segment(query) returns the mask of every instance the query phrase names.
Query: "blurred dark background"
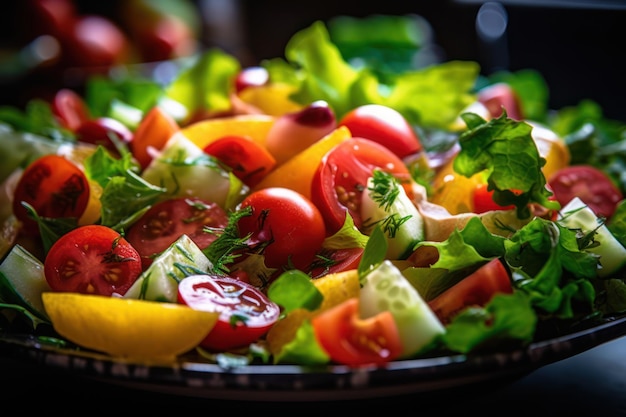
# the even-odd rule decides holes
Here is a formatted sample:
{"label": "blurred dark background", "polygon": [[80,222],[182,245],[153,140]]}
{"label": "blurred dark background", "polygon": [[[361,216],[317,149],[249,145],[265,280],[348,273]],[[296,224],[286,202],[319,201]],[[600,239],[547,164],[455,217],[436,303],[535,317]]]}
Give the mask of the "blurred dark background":
{"label": "blurred dark background", "polygon": [[[263,59],[282,56],[287,42],[293,34],[318,20],[326,21],[338,15],[363,17],[374,14],[416,14],[425,18],[432,27],[436,43],[443,59],[473,60],[479,62],[484,74],[503,69],[514,71],[531,68],[541,71],[550,88],[550,107],[557,108],[576,104],[583,99],[592,99],[601,105],[607,117],[626,121],[626,80],[622,65],[626,35],[626,1],[592,0],[528,0],[489,2],[466,0],[439,0],[410,2],[389,0],[377,3],[354,1],[320,0],[308,2],[296,2],[292,0],[198,0],[186,2],[180,0],[173,3],[189,3],[195,12],[193,26],[198,48],[218,46],[238,57],[244,65],[253,65]],[[22,104],[27,96],[23,92],[33,85],[28,72],[7,72],[6,63],[19,47],[32,38],[33,23],[29,15],[34,0],[10,2],[0,18],[0,66],[0,100],[0,104]],[[150,0],[127,0],[99,2],[73,0],[79,14],[96,14],[107,17],[128,31],[129,22],[150,21],[143,12],[129,12],[130,3],[150,3]],[[141,60],[136,52],[128,59]],[[168,0],[153,0],[165,4]],[[64,82],[70,81],[65,74]]]}

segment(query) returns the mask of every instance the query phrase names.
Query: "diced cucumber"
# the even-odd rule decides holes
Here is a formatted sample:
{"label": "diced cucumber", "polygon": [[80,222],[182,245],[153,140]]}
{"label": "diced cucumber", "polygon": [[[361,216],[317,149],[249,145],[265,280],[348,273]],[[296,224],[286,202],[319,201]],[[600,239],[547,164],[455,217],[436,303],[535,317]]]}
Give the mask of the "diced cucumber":
{"label": "diced cucumber", "polygon": [[146,300],[177,303],[177,296],[178,284],[182,278],[194,274],[207,273],[212,266],[211,262],[197,245],[187,235],[183,235],[153,260],[152,264],[146,269],[124,295],[124,298],[142,299]]}
{"label": "diced cucumber", "polygon": [[[376,177],[372,176],[368,180],[366,191],[362,193],[361,216],[366,224],[372,227],[376,224],[380,224],[387,240],[386,259],[399,260],[406,259],[413,251],[416,244],[424,240],[425,235],[424,228],[424,221],[420,212],[407,195],[403,187],[396,182],[387,184],[397,190],[397,194],[388,206],[377,201],[376,191],[372,191],[375,185]],[[363,231],[367,233],[367,226]]]}
{"label": "diced cucumber", "polygon": [[562,225],[571,229],[579,229],[586,234],[595,230],[596,232],[594,239],[599,245],[586,249],[588,251],[596,254],[600,256],[599,260],[601,267],[598,271],[599,277],[605,277],[614,273],[626,265],[626,248],[615,238],[607,227],[601,221],[598,217],[580,198],[576,197],[562,208],[558,221]]}
{"label": "diced cucumber", "polygon": [[142,178],[150,183],[167,189],[169,197],[196,197],[207,201],[214,202],[225,209],[232,209],[239,203],[248,192],[249,188],[233,174],[227,171],[189,139],[180,133],[176,133],[168,141],[159,156],[153,159],[142,173]]}
{"label": "diced cucumber", "polygon": [[43,263],[20,245],[16,243],[7,254],[5,258],[0,265],[0,298],[6,302],[20,305],[38,317],[48,321],[49,319],[43,305],[41,294],[51,290],[45,278]]}
{"label": "diced cucumber", "polygon": [[403,346],[402,357],[408,357],[418,352],[429,345],[437,336],[445,333],[445,328],[432,310],[401,272],[391,261],[385,260],[368,274],[359,294],[360,314],[362,318],[368,318],[384,311],[390,311],[393,315],[398,328]]}

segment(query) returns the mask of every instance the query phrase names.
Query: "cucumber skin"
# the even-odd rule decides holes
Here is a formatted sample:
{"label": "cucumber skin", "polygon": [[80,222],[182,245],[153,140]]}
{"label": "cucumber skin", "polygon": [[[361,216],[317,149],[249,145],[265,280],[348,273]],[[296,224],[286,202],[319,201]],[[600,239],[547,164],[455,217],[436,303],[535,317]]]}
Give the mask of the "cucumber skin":
{"label": "cucumber skin", "polygon": [[561,214],[557,222],[564,226],[573,229],[580,229],[584,234],[596,229],[594,239],[601,244],[595,247],[586,249],[589,252],[596,254],[600,256],[599,262],[602,267],[598,269],[598,277],[606,277],[612,275],[626,265],[626,249],[612,234],[605,224],[602,224],[598,217],[581,199],[577,197],[572,200],[561,210]]}
{"label": "cucumber skin", "polygon": [[52,291],[48,283],[45,278],[43,263],[20,245],[16,244],[10,250],[0,265],[0,298],[8,302],[20,305],[38,317],[49,322],[49,318],[44,307],[41,295],[44,292]]}

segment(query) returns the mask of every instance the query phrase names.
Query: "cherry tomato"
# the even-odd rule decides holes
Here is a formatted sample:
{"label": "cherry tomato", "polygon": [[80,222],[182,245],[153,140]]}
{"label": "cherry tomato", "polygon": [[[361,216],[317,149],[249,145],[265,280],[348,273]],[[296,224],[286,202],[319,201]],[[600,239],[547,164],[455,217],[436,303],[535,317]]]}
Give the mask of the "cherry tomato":
{"label": "cherry tomato", "polygon": [[91,119],[88,107],[82,97],[77,93],[70,89],[61,89],[55,93],[51,105],[52,112],[63,127],[73,132],[81,125]]}
{"label": "cherry tomato", "polygon": [[184,233],[201,249],[204,249],[218,237],[214,234],[209,232],[204,228],[224,228],[228,222],[228,215],[220,206],[212,202],[206,202],[199,199],[185,198],[176,198],[159,202],[152,207],[136,222],[130,228],[126,234],[126,238],[137,250],[140,255],[144,269],[148,267],[156,256],[166,249]]}
{"label": "cherry tomato", "polygon": [[127,62],[129,51],[129,42],[125,34],[117,25],[106,17],[95,15],[78,15],[68,35],[60,40],[66,65],[70,67],[90,67],[100,70],[106,69],[113,65]]}
{"label": "cherry tomato", "polygon": [[23,231],[27,234],[35,235],[39,232],[37,222],[30,218],[27,211],[22,202],[29,203],[40,217],[57,218],[80,218],[87,206],[90,196],[90,187],[84,172],[74,163],[62,156],[51,154],[39,158],[32,162],[24,171],[15,188],[13,202],[13,213],[24,225]]}
{"label": "cherry tomato", "polygon": [[431,308],[443,323],[448,323],[453,317],[464,309],[471,306],[483,306],[488,303],[495,294],[500,293],[511,294],[513,290],[508,272],[504,265],[500,260],[496,258],[485,264],[468,276],[443,292],[428,302]]}
{"label": "cherry tomato", "polygon": [[359,319],[358,298],[351,298],[341,303],[324,311],[311,319],[317,341],[334,362],[350,366],[377,365],[382,365],[399,357],[402,351],[402,345],[395,320],[389,311],[385,311],[367,319]]}
{"label": "cherry tomato", "polygon": [[608,175],[597,168],[589,165],[572,165],[556,171],[549,179],[548,183],[554,193],[555,198],[563,207],[575,197],[578,197],[592,209],[597,216],[609,218],[614,214],[617,205],[623,198],[623,194]]}
{"label": "cherry tomato", "polygon": [[253,187],[259,183],[276,165],[276,160],[267,150],[267,149],[249,137],[245,136],[229,135],[218,139],[210,143],[204,147],[204,152],[215,157],[232,169],[233,174],[247,185]]}
{"label": "cherry tomato", "polygon": [[113,136],[122,144],[129,144],[133,137],[133,134],[127,126],[115,119],[108,117],[101,117],[99,118],[83,121],[75,130],[76,136],[79,141],[96,145],[100,145],[107,149],[112,155],[117,156],[121,155],[112,137]]}
{"label": "cherry tomato", "polygon": [[192,275],[181,280],[178,287],[178,301],[196,310],[216,312],[220,313],[219,319],[214,327],[200,344],[203,348],[214,351],[222,351],[246,346],[260,339],[278,319],[280,314],[279,306],[267,298],[263,292],[252,285],[230,277],[211,275]]}
{"label": "cherry tomato", "polygon": [[399,157],[404,158],[408,156],[416,154],[422,150],[422,146],[419,138],[414,130],[401,113],[394,109],[383,105],[375,104],[370,104],[357,107],[346,114],[339,122],[339,126],[346,126],[350,131],[354,137],[361,137],[369,139],[384,145]]}
{"label": "cherry tomato", "polygon": [[115,293],[123,295],[137,279],[142,271],[140,256],[130,243],[114,230],[103,225],[85,225],[77,228],[60,237],[50,248],[44,262],[44,272],[46,281],[54,291],[62,291],[109,296]]}
{"label": "cherry tomato", "polygon": [[335,233],[343,226],[347,211],[352,215],[355,224],[359,229],[362,224],[360,212],[361,196],[366,184],[374,169],[379,168],[393,174],[405,185],[405,189],[409,197],[413,198],[413,191],[410,185],[411,175],[403,161],[390,150],[374,141],[362,138],[353,138],[339,144],[329,151],[322,159],[313,177],[311,188],[311,199],[323,215],[329,234]]}
{"label": "cherry tomato", "polygon": [[146,168],[153,158],[153,151],[160,151],[173,134],[181,129],[174,118],[159,107],[155,106],[150,110],[146,114],[135,131],[132,140],[129,145],[130,149],[142,168]]}
{"label": "cherry tomato", "polygon": [[501,116],[503,107],[506,111],[508,117],[517,120],[523,120],[523,114],[520,101],[518,96],[511,86],[505,83],[497,83],[488,86],[480,90],[477,97],[479,102],[483,104],[488,110],[492,117],[496,118]]}
{"label": "cherry tomato", "polygon": [[267,84],[269,80],[269,72],[264,67],[258,66],[252,66],[241,69],[237,75],[235,79],[235,92],[239,93],[248,87],[255,86],[262,86]]}
{"label": "cherry tomato", "polygon": [[251,235],[249,242],[254,247],[260,247],[265,258],[266,265],[271,268],[281,268],[291,265],[298,269],[303,269],[310,265],[316,253],[320,250],[322,243],[326,236],[326,232],[322,215],[311,201],[299,193],[287,188],[271,187],[253,192],[244,199],[240,205],[242,209],[248,207],[252,209],[252,215],[242,217],[238,223],[240,236]]}
{"label": "cherry tomato", "polygon": [[67,31],[73,26],[78,14],[74,0],[27,0],[23,5],[24,15],[19,15],[20,21],[28,21],[27,30],[32,33],[33,37],[40,35],[47,34],[61,39]]}
{"label": "cherry tomato", "polygon": [[325,250],[317,254],[316,258],[310,266],[309,274],[314,279],[322,277],[326,275],[354,269],[357,269],[365,249],[356,247],[358,248],[347,248],[332,250]]}

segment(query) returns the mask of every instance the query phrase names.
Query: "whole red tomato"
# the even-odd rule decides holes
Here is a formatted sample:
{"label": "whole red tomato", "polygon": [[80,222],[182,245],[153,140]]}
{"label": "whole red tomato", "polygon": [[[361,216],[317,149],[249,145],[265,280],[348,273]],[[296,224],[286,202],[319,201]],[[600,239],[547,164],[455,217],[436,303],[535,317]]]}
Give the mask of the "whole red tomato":
{"label": "whole red tomato", "polygon": [[350,131],[354,137],[362,137],[379,143],[385,146],[400,158],[404,158],[418,153],[423,149],[419,138],[414,130],[401,113],[390,107],[377,104],[369,104],[357,107],[346,114],[339,122],[339,126],[346,126]]}
{"label": "whole red tomato", "polygon": [[288,188],[272,187],[253,192],[245,198],[240,205],[241,209],[250,207],[252,214],[241,218],[238,223],[240,237],[250,235],[249,241],[252,246],[260,249],[265,258],[266,265],[271,268],[281,268],[291,266],[302,270],[311,264],[315,255],[320,248],[326,236],[326,231],[322,215],[314,204],[304,196]]}

